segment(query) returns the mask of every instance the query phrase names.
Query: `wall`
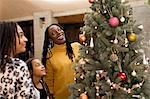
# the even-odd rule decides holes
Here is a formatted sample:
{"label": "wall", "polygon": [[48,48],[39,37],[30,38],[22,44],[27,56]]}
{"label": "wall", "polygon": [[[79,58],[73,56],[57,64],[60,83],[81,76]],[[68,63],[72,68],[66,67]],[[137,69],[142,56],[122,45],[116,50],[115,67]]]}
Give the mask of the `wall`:
{"label": "wall", "polygon": [[131,6],[133,6],[133,15],[135,19],[137,24],[142,24],[144,26],[143,33],[145,36],[145,46],[146,44],[145,48],[145,52],[147,57],[150,57],[150,7],[145,1],[147,0],[141,0],[131,3]]}
{"label": "wall", "polygon": [[46,27],[52,23],[57,23],[57,20],[54,19],[52,15],[53,15],[51,11],[47,11],[43,12],[40,12],[34,13],[33,17],[34,15],[33,21],[34,19],[34,56],[37,58],[41,59],[42,55],[43,46],[44,38],[44,33],[46,29]]}
{"label": "wall", "polygon": [[[19,18],[14,18],[9,20],[18,21],[33,20],[34,22],[34,43],[35,57],[40,58],[41,58],[42,53],[42,49],[44,37],[44,33],[46,26],[47,26],[52,23],[57,23],[57,21],[54,17],[68,16],[78,14],[84,14],[82,13],[87,12],[90,10],[88,9],[80,9],[82,10],[67,11],[56,13],[53,14],[51,11],[45,11],[33,13],[33,16],[27,16]],[[137,23],[143,24],[144,28],[146,42],[147,45],[150,46],[150,33],[149,35],[150,29],[150,18],[149,20],[150,16],[150,7],[144,2],[147,0],[129,0],[131,5],[133,8],[134,13],[134,17],[137,21]],[[41,28],[41,19],[39,18],[42,18],[45,17],[45,24],[44,24],[45,26]],[[148,46],[146,49],[146,54],[149,58],[150,56],[150,49]],[[1,14],[1,10],[0,12]]]}
{"label": "wall", "polygon": [[[146,42],[147,40],[146,45],[147,43],[148,47],[145,47],[146,52],[146,56],[150,57],[150,46],[149,48],[150,42],[150,33],[149,35],[150,29],[150,23],[149,25],[150,21],[150,13],[149,9],[150,10],[149,6],[145,3],[145,0],[136,0],[135,2],[135,0],[131,2],[130,3],[133,8],[133,15],[135,19],[136,21],[137,19],[137,24],[143,24],[144,28],[143,32],[144,30],[144,33]],[[40,14],[40,12],[35,14],[34,15],[34,19],[35,23],[34,28],[35,42],[34,40],[35,44],[35,56],[39,58],[41,58],[42,53],[42,49],[43,43],[42,45],[44,38],[43,40],[44,36],[44,33],[43,35],[45,28],[41,28],[40,26],[39,19],[41,16],[41,15],[47,17],[45,18],[49,20],[45,21],[46,22],[48,22],[45,24],[49,24],[53,23],[54,19],[53,21],[53,16],[57,16],[56,14],[48,13],[50,12],[45,12],[45,14],[41,12]],[[59,16],[63,15],[61,16],[63,16],[66,14],[64,13],[60,15]],[[69,15],[69,13],[65,13],[68,15]],[[72,16],[72,13],[71,14]]]}

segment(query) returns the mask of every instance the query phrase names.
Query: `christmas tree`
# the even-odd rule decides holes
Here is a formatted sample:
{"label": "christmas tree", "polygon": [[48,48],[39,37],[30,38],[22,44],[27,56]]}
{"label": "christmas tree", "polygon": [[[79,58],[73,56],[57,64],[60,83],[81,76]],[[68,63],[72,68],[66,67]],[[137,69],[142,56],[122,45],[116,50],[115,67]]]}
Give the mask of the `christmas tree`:
{"label": "christmas tree", "polygon": [[149,66],[149,61],[145,56],[144,49],[144,45],[143,26],[139,24],[136,24],[136,22],[133,18],[132,8],[127,1],[123,0],[88,0],[91,4],[91,12],[87,13],[84,18],[84,25],[85,26],[81,27],[82,35],[80,35],[80,41],[83,45],[80,49],[80,53],[79,57],[76,61],[74,68],[76,73],[74,78],[75,82],[74,84],[70,85],[70,90],[72,94],[69,99],[150,99],[150,89]]}
{"label": "christmas tree", "polygon": [[150,5],[150,0],[148,0],[148,4]]}

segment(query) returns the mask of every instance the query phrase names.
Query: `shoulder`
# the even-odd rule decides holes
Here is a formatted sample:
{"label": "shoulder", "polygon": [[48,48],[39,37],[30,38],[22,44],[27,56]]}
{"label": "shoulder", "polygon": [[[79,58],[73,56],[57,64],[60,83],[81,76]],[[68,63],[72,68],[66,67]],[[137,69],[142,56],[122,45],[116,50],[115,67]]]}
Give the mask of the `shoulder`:
{"label": "shoulder", "polygon": [[71,42],[71,46],[74,48],[75,47],[79,48],[81,45],[80,43],[76,42],[72,43]]}
{"label": "shoulder", "polygon": [[24,71],[28,69],[26,63],[22,60],[21,60],[18,58],[12,58],[12,62],[15,68],[19,70]]}
{"label": "shoulder", "polygon": [[18,58],[12,58],[13,64],[18,66],[22,66],[23,64],[23,66],[27,64],[22,60]]}
{"label": "shoulder", "polygon": [[81,47],[81,44],[77,42],[75,42],[71,44],[75,57],[76,59],[79,55],[79,51]]}
{"label": "shoulder", "polygon": [[73,49],[74,50],[78,50],[78,51],[84,46],[77,42],[75,42],[71,44],[71,45]]}

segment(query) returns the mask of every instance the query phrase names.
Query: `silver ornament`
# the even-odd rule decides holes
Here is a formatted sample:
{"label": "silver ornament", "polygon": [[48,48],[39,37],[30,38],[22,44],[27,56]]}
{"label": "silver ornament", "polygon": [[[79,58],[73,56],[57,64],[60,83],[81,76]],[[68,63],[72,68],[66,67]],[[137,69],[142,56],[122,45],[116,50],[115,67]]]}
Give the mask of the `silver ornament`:
{"label": "silver ornament", "polygon": [[125,20],[124,16],[123,18],[122,16],[120,19],[121,22],[124,22]]}
{"label": "silver ornament", "polygon": [[132,74],[132,76],[136,76],[136,72],[134,71],[130,74]]}
{"label": "silver ornament", "polygon": [[126,0],[121,0],[122,3],[126,2],[124,1]]}
{"label": "silver ornament", "polygon": [[118,39],[115,39],[114,42],[114,44],[118,44]]}
{"label": "silver ornament", "polygon": [[139,25],[138,28],[142,30],[143,30],[143,25]]}

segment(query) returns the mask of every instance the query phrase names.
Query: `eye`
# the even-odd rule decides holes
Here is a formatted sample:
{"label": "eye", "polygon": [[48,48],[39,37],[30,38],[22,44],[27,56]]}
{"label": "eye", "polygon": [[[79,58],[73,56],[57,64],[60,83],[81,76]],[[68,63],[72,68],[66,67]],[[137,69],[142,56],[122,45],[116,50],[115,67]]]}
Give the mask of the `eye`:
{"label": "eye", "polygon": [[23,37],[25,35],[21,34],[20,33],[19,37]]}
{"label": "eye", "polygon": [[60,27],[59,29],[56,30],[61,31]]}
{"label": "eye", "polygon": [[56,31],[52,32],[51,32],[50,36],[51,34],[51,37],[56,37],[58,35],[54,32]]}
{"label": "eye", "polygon": [[36,63],[37,68],[39,65],[40,67],[40,63]]}
{"label": "eye", "polygon": [[24,33],[18,33],[20,39],[21,38],[24,36]]}
{"label": "eye", "polygon": [[57,32],[58,30],[59,32],[64,30],[60,28],[57,28]]}
{"label": "eye", "polygon": [[37,68],[38,67],[42,66],[42,63],[37,63],[35,64]]}
{"label": "eye", "polygon": [[54,35],[56,34],[52,32],[53,33],[51,33],[53,37]]}

